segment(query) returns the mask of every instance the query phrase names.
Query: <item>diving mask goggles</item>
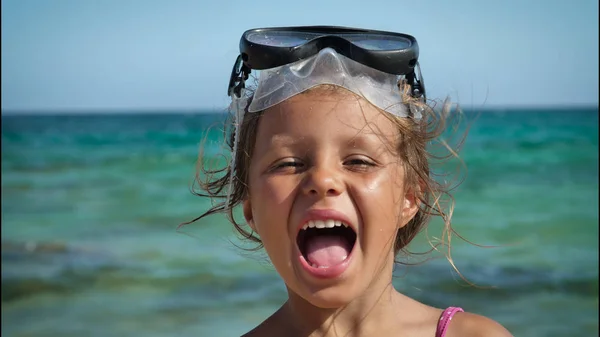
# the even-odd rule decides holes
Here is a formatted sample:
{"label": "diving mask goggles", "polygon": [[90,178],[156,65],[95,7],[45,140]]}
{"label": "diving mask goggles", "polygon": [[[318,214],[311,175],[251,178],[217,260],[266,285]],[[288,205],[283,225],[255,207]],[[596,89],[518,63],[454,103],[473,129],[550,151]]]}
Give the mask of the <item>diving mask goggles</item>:
{"label": "diving mask goggles", "polygon": [[[230,180],[225,207],[231,207],[230,202],[234,177],[236,173],[235,161],[240,133],[240,127],[246,111],[250,113],[264,110],[318,85],[331,84],[345,88],[364,98],[376,107],[399,117],[411,117],[416,120],[422,118],[420,109],[405,104],[398,86],[402,79],[410,86],[410,94],[414,97],[425,101],[425,89],[418,62],[419,48],[415,38],[406,34],[343,27],[321,26],[300,27],[266,28],[252,29],[243,33],[239,44],[240,50],[232,71],[228,88],[228,95],[232,97],[232,112],[234,112],[234,142],[230,170]],[[245,84],[252,70],[260,70],[257,88],[251,93],[246,90]]]}
{"label": "diving mask goggles", "polygon": [[[411,89],[411,96],[425,100],[425,89],[418,62],[419,49],[416,39],[412,36],[405,34],[381,31],[331,26],[305,26],[299,27],[265,28],[247,30],[242,36],[239,44],[240,52],[232,71],[228,88],[228,96],[239,97],[252,70],[260,70],[258,89],[264,95],[277,93],[281,98],[269,100],[277,103],[313,86],[319,84],[335,84],[355,82],[352,88],[346,88],[364,97],[362,90],[357,93],[357,88],[367,88],[378,82],[382,83],[381,87],[388,89],[389,83],[394,82],[394,91],[398,91],[397,82],[402,75]],[[287,90],[287,95],[275,89],[276,81],[298,87],[294,90]],[[329,58],[318,63],[317,59],[324,49],[329,49]],[[258,107],[248,111],[255,111],[266,109],[268,104],[262,104]],[[265,89],[263,79],[269,78],[270,86]],[[385,110],[387,107],[375,102],[370,102]],[[306,79],[312,77],[312,83],[307,83]],[[336,64],[331,58],[339,59]],[[370,81],[360,81],[366,78]]]}

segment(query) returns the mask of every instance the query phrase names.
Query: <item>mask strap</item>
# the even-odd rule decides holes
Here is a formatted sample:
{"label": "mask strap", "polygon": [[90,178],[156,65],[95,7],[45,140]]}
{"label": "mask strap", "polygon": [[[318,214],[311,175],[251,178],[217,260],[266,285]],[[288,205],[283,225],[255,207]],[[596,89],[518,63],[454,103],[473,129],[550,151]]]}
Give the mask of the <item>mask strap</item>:
{"label": "mask strap", "polygon": [[425,85],[421,71],[420,66],[417,61],[415,65],[414,71],[406,75],[406,79],[408,84],[411,88],[411,95],[415,98],[421,98],[424,103],[426,102],[426,96]]}

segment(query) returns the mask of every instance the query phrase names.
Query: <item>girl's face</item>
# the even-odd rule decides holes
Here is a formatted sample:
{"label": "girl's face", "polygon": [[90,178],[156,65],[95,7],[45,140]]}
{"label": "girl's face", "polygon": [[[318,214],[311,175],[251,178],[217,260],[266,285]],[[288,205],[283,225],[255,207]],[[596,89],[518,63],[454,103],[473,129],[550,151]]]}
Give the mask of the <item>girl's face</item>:
{"label": "girl's face", "polygon": [[393,245],[397,230],[408,222],[417,211],[417,205],[410,186],[404,186],[404,170],[395,153],[398,137],[397,126],[363,99],[341,89],[331,91],[313,90],[294,97],[266,111],[259,122],[254,150],[249,171],[249,197],[244,203],[244,214],[249,225],[258,233],[273,264],[290,291],[312,304],[322,308],[337,308],[365,294],[367,289],[375,290],[390,284],[393,265]]}

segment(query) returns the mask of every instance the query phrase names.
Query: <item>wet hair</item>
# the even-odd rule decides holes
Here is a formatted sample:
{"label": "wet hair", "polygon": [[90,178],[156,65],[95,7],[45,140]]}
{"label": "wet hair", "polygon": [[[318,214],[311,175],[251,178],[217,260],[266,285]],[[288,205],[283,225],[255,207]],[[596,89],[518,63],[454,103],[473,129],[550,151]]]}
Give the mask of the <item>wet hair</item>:
{"label": "wet hair", "polygon": [[[417,254],[427,253],[441,246],[448,248],[443,253],[456,270],[450,254],[450,244],[451,234],[456,234],[451,224],[454,201],[451,192],[461,181],[446,181],[447,174],[437,174],[431,164],[443,164],[449,160],[458,160],[457,174],[460,178],[460,169],[465,167],[458,155],[469,128],[460,130],[462,112],[457,107],[452,105],[448,99],[439,106],[437,101],[424,102],[409,95],[410,87],[401,80],[398,86],[403,98],[403,103],[410,112],[408,117],[397,117],[382,111],[397,127],[400,136],[395,151],[404,167],[404,177],[406,186],[415,190],[420,204],[415,216],[403,227],[398,230],[394,242],[394,256],[402,255],[407,256],[414,254],[407,250],[408,244],[423,230],[427,227],[431,217],[439,217],[443,220],[444,228],[441,238],[435,243],[428,239],[431,246],[431,250]],[[246,111],[243,120],[239,122],[240,131],[232,182],[233,186],[229,186],[232,171],[231,162],[221,167],[215,167],[205,160],[201,147],[194,184],[191,189],[194,195],[223,201],[216,204],[198,217],[181,225],[186,225],[216,213],[224,213],[242,237],[257,244],[249,250],[257,250],[263,247],[259,237],[247,224],[238,222],[234,215],[234,208],[242,203],[248,196],[249,168],[254,149],[259,122],[264,111],[250,113]],[[229,151],[234,152],[235,127],[232,113],[224,129],[226,144]],[[451,131],[461,131],[461,136],[450,144],[444,136],[452,136]],[[319,88],[332,89],[342,89],[331,85],[322,85],[313,89]],[[231,190],[229,205],[225,205],[227,194]],[[418,110],[421,114],[421,119],[412,117]],[[397,260],[401,264],[410,264],[403,261]]]}

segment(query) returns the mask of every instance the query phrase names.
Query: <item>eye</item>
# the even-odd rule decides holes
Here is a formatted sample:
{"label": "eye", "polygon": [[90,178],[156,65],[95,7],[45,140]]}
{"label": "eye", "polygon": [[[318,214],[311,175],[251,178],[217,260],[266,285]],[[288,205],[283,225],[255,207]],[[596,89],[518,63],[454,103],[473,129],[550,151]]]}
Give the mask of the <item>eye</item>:
{"label": "eye", "polygon": [[371,163],[365,160],[361,159],[353,159],[346,161],[347,166],[348,165],[359,165],[370,166],[371,164]]}
{"label": "eye", "polygon": [[356,170],[363,171],[376,166],[375,162],[369,159],[361,157],[357,158],[350,158],[345,161],[344,160],[344,165],[349,167],[351,169]]}
{"label": "eye", "polygon": [[284,159],[273,164],[271,169],[270,170],[270,171],[275,172],[286,171],[284,172],[291,171],[295,172],[304,167],[304,163],[296,159]]}

